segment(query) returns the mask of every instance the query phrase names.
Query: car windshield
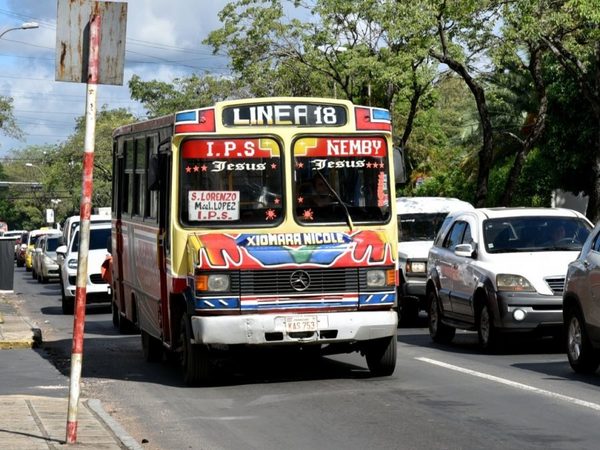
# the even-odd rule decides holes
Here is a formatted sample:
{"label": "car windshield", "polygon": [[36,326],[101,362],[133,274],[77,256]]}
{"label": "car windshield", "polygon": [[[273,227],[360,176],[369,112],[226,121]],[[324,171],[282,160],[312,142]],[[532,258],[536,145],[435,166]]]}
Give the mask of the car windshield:
{"label": "car windshield", "polygon": [[[111,234],[111,228],[107,228],[105,229],[91,229],[90,231],[89,250],[95,250],[106,249],[108,240]],[[79,230],[77,230],[73,237],[72,252],[77,252],[79,247]]]}
{"label": "car windshield", "polygon": [[441,213],[436,213],[402,214],[398,215],[398,223],[399,239],[401,242],[414,241],[433,241],[443,222],[448,213],[445,212]]}
{"label": "car windshield", "polygon": [[486,220],[483,225],[485,249],[490,253],[523,252],[554,251],[579,251],[591,230],[590,225],[584,220],[573,217],[511,217]]}
{"label": "car windshield", "polygon": [[57,248],[59,245],[59,237],[57,236],[55,237],[50,237],[47,239],[46,250],[48,252],[55,252]]}

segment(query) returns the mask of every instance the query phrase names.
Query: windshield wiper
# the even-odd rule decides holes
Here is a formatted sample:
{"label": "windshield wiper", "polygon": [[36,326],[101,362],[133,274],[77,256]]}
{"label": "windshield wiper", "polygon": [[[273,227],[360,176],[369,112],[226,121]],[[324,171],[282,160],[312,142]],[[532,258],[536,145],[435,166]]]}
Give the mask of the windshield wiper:
{"label": "windshield wiper", "polygon": [[330,192],[331,192],[339,203],[343,208],[345,212],[347,221],[351,233],[353,230],[353,223],[348,209],[345,203],[341,198],[334,188],[330,185],[325,176],[317,169],[317,173],[325,184]]}

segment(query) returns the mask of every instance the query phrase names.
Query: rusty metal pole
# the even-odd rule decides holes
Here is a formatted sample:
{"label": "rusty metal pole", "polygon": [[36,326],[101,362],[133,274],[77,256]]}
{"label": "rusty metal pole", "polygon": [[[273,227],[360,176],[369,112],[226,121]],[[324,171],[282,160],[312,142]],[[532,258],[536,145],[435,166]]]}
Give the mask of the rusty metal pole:
{"label": "rusty metal pole", "polygon": [[91,204],[93,185],[93,165],[95,140],[96,102],[99,66],[100,32],[101,16],[97,13],[92,15],[89,24],[89,53],[86,104],[86,124],[84,146],[82,189],[82,194],[80,206],[80,224],[75,306],[71,363],[69,397],[66,434],[66,444],[75,444],[77,439],[77,418],[83,355],[83,350],[86,298],[87,275],[89,247]]}

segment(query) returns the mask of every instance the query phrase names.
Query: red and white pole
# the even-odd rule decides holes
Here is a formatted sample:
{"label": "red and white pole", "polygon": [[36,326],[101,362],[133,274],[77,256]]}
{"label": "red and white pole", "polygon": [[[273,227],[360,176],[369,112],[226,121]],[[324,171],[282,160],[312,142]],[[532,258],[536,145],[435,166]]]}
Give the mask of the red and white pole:
{"label": "red and white pole", "polygon": [[100,32],[101,16],[97,14],[92,14],[89,24],[89,47],[88,76],[86,102],[86,123],[84,149],[82,187],[82,194],[80,206],[80,224],[77,274],[71,363],[69,397],[66,434],[66,444],[75,444],[77,437],[77,417],[80,392],[80,382],[82,370],[87,278],[90,228],[91,203],[93,187],[93,167],[95,140],[96,102],[99,66]]}

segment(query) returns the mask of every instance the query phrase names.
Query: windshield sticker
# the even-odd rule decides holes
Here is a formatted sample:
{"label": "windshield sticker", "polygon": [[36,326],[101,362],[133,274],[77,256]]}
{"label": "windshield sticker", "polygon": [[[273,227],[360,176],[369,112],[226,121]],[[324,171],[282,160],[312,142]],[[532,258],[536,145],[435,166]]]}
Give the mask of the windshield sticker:
{"label": "windshield sticker", "polygon": [[386,194],[387,190],[387,180],[384,172],[380,172],[378,176],[377,189],[377,203],[378,207],[384,207],[388,205],[388,195]]}
{"label": "windshield sticker", "polygon": [[182,145],[182,158],[187,159],[218,158],[265,158],[278,157],[280,153],[278,144],[275,140],[266,138],[258,139],[217,139],[213,140],[197,139],[184,141]]}
{"label": "windshield sticker", "polygon": [[324,138],[303,138],[298,140],[294,145],[294,155],[297,157],[301,156],[312,157],[382,157],[386,156],[386,150],[385,139],[378,137],[347,137],[343,138],[337,137],[328,137]]}
{"label": "windshield sticker", "polygon": [[188,219],[191,221],[234,221],[239,219],[240,199],[240,191],[188,191]]}

